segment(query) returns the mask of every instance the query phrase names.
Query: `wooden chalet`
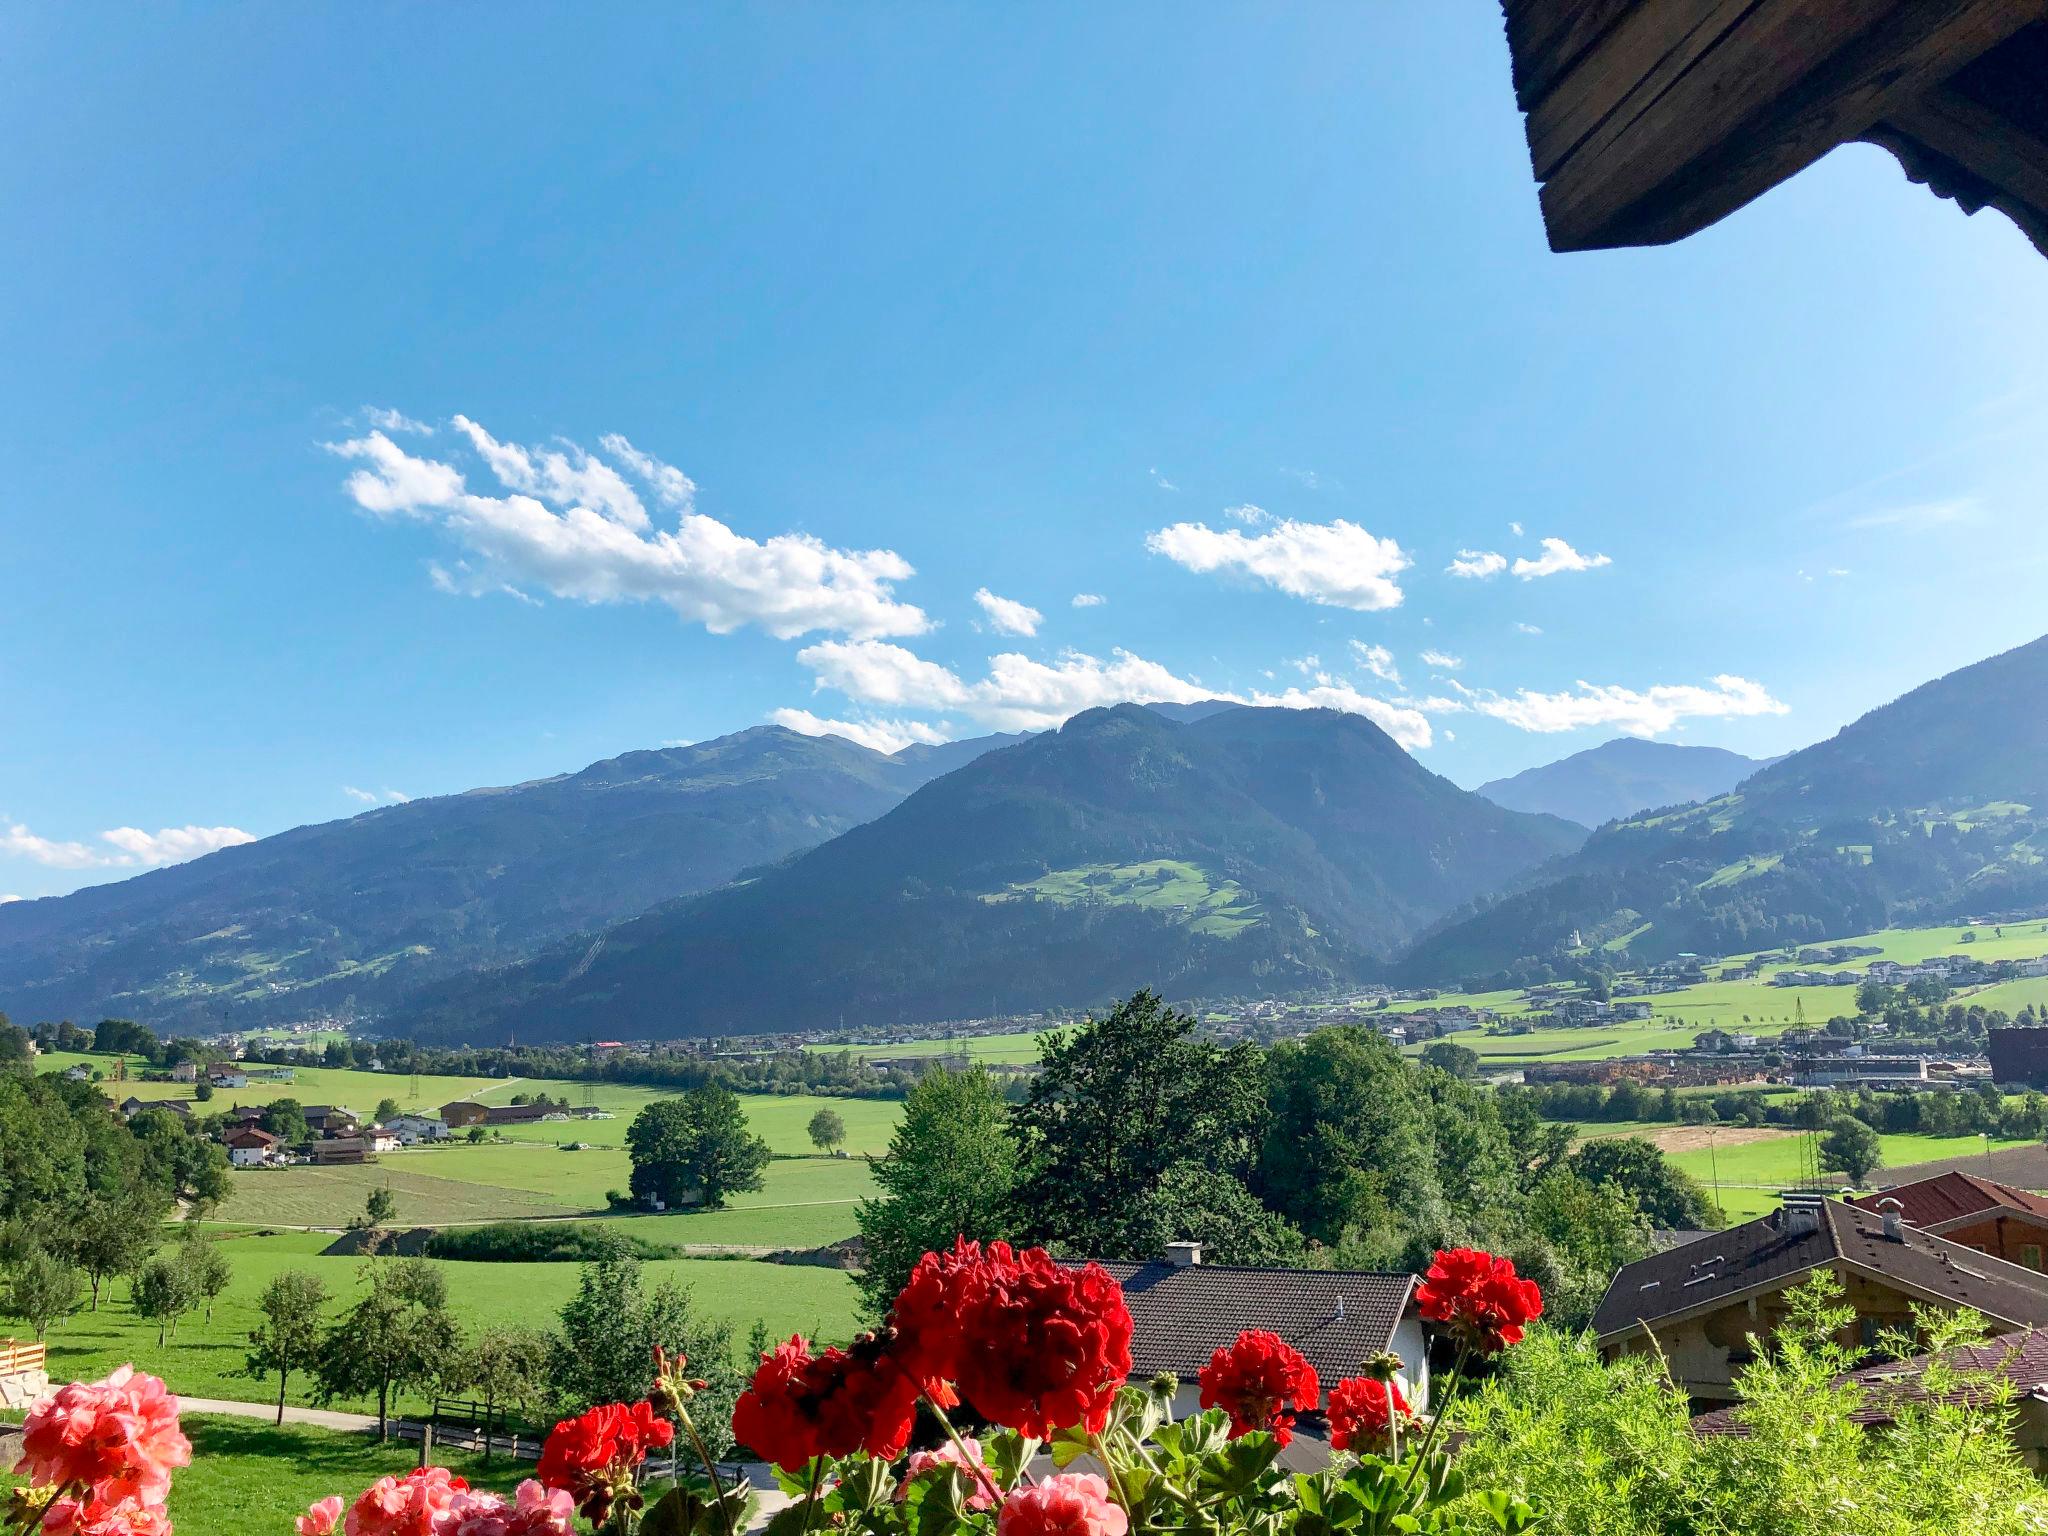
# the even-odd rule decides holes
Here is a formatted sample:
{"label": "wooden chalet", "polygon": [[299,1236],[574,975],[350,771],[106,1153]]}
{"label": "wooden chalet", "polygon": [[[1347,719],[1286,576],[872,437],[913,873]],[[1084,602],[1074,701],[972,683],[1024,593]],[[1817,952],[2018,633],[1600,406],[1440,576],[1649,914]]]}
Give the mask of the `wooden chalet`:
{"label": "wooden chalet", "polygon": [[1995,207],[2048,255],[2048,0],[1502,0],[1513,73],[1550,246],[1561,252],[1670,243],[1707,228],[1846,142],[1868,142],[1892,152],[1909,178],[1970,212]]}

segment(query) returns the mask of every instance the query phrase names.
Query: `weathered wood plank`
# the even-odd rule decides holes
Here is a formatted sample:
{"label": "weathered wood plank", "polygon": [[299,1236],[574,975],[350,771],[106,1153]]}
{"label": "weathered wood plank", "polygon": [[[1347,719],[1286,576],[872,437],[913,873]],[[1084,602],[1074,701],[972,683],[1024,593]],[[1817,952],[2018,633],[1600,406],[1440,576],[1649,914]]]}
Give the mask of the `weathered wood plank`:
{"label": "weathered wood plank", "polygon": [[1951,90],[1938,90],[1893,114],[1888,121],[1991,185],[2013,195],[2040,212],[2048,213],[2048,143],[2024,133],[2009,119]]}
{"label": "weathered wood plank", "polygon": [[[1602,47],[1580,61],[1572,76],[1601,66],[1610,46],[1645,13],[1666,8],[1684,30],[1613,108],[1555,164],[1541,195],[1552,248],[1563,250],[1667,242],[1703,228],[1925,94],[1979,54],[2048,13],[2048,0],[1756,0],[1728,25],[1725,9],[1701,25],[1694,0],[1652,0]],[[1579,119],[1553,118],[1547,125],[1553,133],[1569,132],[1587,109],[1583,99],[1573,105]],[[1538,123],[1531,115],[1532,155]]]}
{"label": "weathered wood plank", "polygon": [[1509,1],[1507,24],[1518,104],[1527,113],[1552,90],[1561,77],[1635,7],[1639,0],[1536,0],[1518,6]]}

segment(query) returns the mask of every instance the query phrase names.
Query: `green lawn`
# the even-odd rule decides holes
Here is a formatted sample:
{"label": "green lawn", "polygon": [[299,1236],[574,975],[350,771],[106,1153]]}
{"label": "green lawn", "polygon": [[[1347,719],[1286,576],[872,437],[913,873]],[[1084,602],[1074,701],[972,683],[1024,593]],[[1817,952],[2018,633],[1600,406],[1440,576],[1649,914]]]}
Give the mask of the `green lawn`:
{"label": "green lawn", "polygon": [[960,1054],[975,1062],[1014,1064],[1026,1064],[1038,1061],[1037,1035],[1031,1031],[963,1037],[956,1039],[927,1039],[900,1043],[824,1044],[809,1046],[810,1050],[854,1053],[864,1057],[895,1057]]}
{"label": "green lawn", "polygon": [[[1262,920],[1263,911],[1255,896],[1232,880],[1208,873],[1195,864],[1183,860],[1157,859],[1129,865],[1097,864],[1052,871],[1033,880],[1012,884],[1009,893],[1039,897],[1067,904],[1135,905],[1180,916],[1193,930],[1221,937],[1233,937]],[[1007,893],[983,897],[991,901],[1009,899]]]}
{"label": "green lawn", "polygon": [[[233,1279],[209,1321],[194,1313],[160,1349],[155,1326],[133,1313],[126,1280],[115,1281],[97,1313],[83,1312],[54,1327],[48,1336],[53,1378],[94,1378],[127,1361],[164,1379],[185,1395],[262,1401],[276,1390],[239,1374],[258,1296],[270,1279],[287,1270],[305,1270],[323,1279],[337,1313],[358,1293],[364,1260],[320,1254],[331,1238],[318,1234],[215,1231],[233,1263]],[[748,1260],[685,1259],[650,1262],[643,1267],[648,1283],[668,1277],[688,1286],[705,1314],[731,1318],[741,1338],[756,1317],[782,1336],[797,1330],[840,1341],[854,1332],[856,1299],[851,1278],[842,1271]],[[501,1321],[549,1326],[577,1284],[580,1266],[568,1263],[486,1263],[433,1261],[447,1279],[453,1309],[468,1328]],[[292,1401],[307,1402],[304,1383],[294,1382]]]}
{"label": "green lawn", "polygon": [[[193,1464],[175,1473],[167,1507],[178,1536],[271,1536],[292,1531],[292,1521],[316,1500],[336,1493],[350,1501],[382,1475],[402,1476],[417,1464],[417,1446],[396,1441],[382,1446],[374,1436],[204,1414],[183,1414],[181,1424],[193,1447]],[[436,1459],[473,1485],[509,1493],[532,1468],[499,1455],[487,1469],[474,1454],[437,1448]],[[11,1486],[12,1480],[0,1473],[0,1490]]]}
{"label": "green lawn", "polygon": [[[435,1110],[450,1100],[479,1097],[501,1087],[504,1093],[485,1102],[501,1102],[520,1089],[512,1080],[450,1076],[384,1074],[352,1069],[299,1067],[289,1085],[256,1080],[243,1089],[218,1089],[205,1106],[205,1112],[222,1112],[231,1108],[263,1105],[285,1096],[304,1104],[339,1104],[367,1117],[383,1098],[392,1098],[404,1110]],[[120,1058],[108,1055],[50,1052],[36,1059],[39,1072],[59,1071],[82,1062],[102,1072],[101,1089],[116,1101],[131,1096],[144,1100],[196,1099],[195,1085],[170,1082],[116,1081],[113,1075]],[[127,1064],[132,1079],[142,1068],[133,1058]],[[550,1091],[567,1091],[575,1085],[549,1084]],[[263,1071],[261,1064],[250,1064],[248,1070]]]}
{"label": "green lawn", "polygon": [[[622,1147],[593,1147],[577,1152],[528,1141],[408,1149],[380,1155],[374,1163],[350,1166],[233,1170],[229,1196],[218,1213],[222,1221],[247,1225],[339,1227],[361,1211],[370,1189],[391,1188],[398,1202],[394,1225],[423,1225],[533,1218],[604,1212],[607,1192],[628,1187],[631,1162]],[[741,1238],[729,1231],[688,1241],[757,1241],[796,1246],[851,1235],[853,1206],[874,1189],[866,1158],[809,1156],[771,1160],[760,1191],[732,1196],[732,1206],[757,1213],[745,1226],[759,1236]],[[774,1231],[776,1207],[796,1208],[788,1237]],[[709,1212],[680,1219],[713,1225],[730,1213]]]}
{"label": "green lawn", "polygon": [[[1794,1132],[1782,1136],[1735,1145],[1722,1142],[1710,1151],[1704,1148],[1669,1154],[1674,1163],[1703,1182],[1711,1183],[1716,1167],[1722,1183],[1759,1186],[1774,1190],[1796,1185],[1802,1181],[1802,1136]],[[1880,1136],[1884,1168],[1899,1168],[1921,1162],[1974,1155],[1985,1150],[1982,1137],[1937,1137],[1914,1134],[1894,1134]],[[1990,1144],[1993,1151],[2025,1143],[1995,1139]],[[1837,1182],[1838,1176],[1824,1175],[1826,1182]]]}

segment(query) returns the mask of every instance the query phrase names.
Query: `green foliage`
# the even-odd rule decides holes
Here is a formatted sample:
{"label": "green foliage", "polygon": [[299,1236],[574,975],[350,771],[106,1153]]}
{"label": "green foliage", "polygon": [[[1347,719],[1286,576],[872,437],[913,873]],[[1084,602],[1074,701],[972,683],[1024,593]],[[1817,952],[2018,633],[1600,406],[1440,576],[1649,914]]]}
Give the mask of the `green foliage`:
{"label": "green foliage", "polygon": [[131,1289],[133,1305],[138,1315],[158,1325],[158,1347],[163,1345],[169,1332],[175,1331],[177,1321],[197,1304],[199,1299],[192,1271],[173,1253],[159,1253],[144,1261],[134,1274]]}
{"label": "green foliage", "polygon": [[1478,1074],[1482,1061],[1478,1053],[1470,1048],[1451,1041],[1437,1040],[1424,1047],[1419,1058],[1423,1064],[1459,1078],[1472,1078]]}
{"label": "green foliage", "polygon": [[1016,1152],[1006,1124],[1007,1109],[998,1086],[985,1070],[977,1067],[957,1073],[941,1068],[926,1073],[909,1094],[886,1156],[874,1163],[872,1173],[881,1194],[859,1206],[857,1220],[866,1248],[866,1267],[859,1282],[870,1313],[879,1318],[905,1282],[914,1263],[926,1251],[945,1251],[958,1236],[982,1242],[1009,1235],[1009,1204],[1017,1178]]}
{"label": "green foliage", "polygon": [[771,1153],[766,1142],[751,1132],[737,1096],[720,1084],[705,1084],[676,1099],[656,1100],[641,1110],[627,1132],[627,1147],[632,1159],[631,1192],[638,1199],[653,1197],[674,1208],[699,1201],[710,1210],[722,1208],[730,1194],[758,1190]]}
{"label": "green foliage", "polygon": [[1674,1166],[1657,1147],[1640,1138],[1608,1136],[1587,1142],[1570,1155],[1572,1170],[1593,1185],[1613,1185],[1624,1191],[1647,1224],[1654,1229],[1702,1230],[1716,1224],[1710,1198],[1697,1181]]}
{"label": "green foliage", "polygon": [[205,1320],[211,1321],[213,1302],[228,1289],[233,1277],[232,1264],[217,1242],[209,1238],[197,1227],[188,1227],[182,1241],[177,1246],[177,1259],[185,1268],[189,1277],[195,1304],[203,1308]]}
{"label": "green foliage", "polygon": [[70,1223],[63,1244],[65,1253],[86,1275],[90,1285],[93,1310],[97,1312],[102,1285],[109,1277],[134,1271],[159,1241],[160,1225],[174,1207],[171,1193],[154,1184],[140,1183],[116,1195],[94,1193]]}
{"label": "green foliage", "polygon": [[1070,1252],[1106,1258],[1150,1257],[1157,1227],[1147,1208],[1169,1172],[1183,1165],[1241,1179],[1255,1166],[1265,1105],[1259,1054],[1252,1046],[1224,1048],[1197,1035],[1194,1016],[1170,1008],[1155,993],[1141,990],[1102,1018],[1043,1039],[1042,1068],[1014,1115],[1024,1172],[1013,1202],[1023,1234]]}
{"label": "green foliage", "polygon": [[41,1340],[50,1326],[76,1311],[85,1294],[85,1278],[79,1269],[40,1246],[31,1246],[4,1269],[4,1305],[7,1313],[28,1323],[35,1339]]}
{"label": "green foliage", "polygon": [[820,1108],[811,1118],[807,1127],[807,1133],[813,1144],[821,1151],[829,1152],[844,1142],[846,1133],[845,1121],[837,1112],[829,1108]]}
{"label": "green foliage", "polygon": [[273,1101],[265,1107],[261,1122],[262,1128],[279,1137],[288,1145],[294,1145],[307,1139],[310,1133],[302,1106],[296,1099],[285,1097]]}
{"label": "green foliage", "polygon": [[[1866,1401],[1865,1388],[1838,1378],[1855,1362],[1833,1338],[1850,1317],[1829,1277],[1796,1289],[1789,1320],[1738,1381],[1740,1435],[1699,1435],[1691,1429],[1686,1398],[1666,1381],[1655,1357],[1636,1354],[1602,1367],[1592,1342],[1543,1327],[1502,1357],[1495,1377],[1454,1411],[1466,1437],[1459,1464],[1474,1484],[1510,1489],[1543,1510],[1550,1529],[1593,1536],[1931,1536],[2016,1536],[2048,1525],[2048,1497],[2012,1447],[2010,1391],[1936,1366],[1926,1382],[1934,1401],[1892,1401],[1893,1427],[1876,1432],[1851,1417]],[[1981,1319],[1924,1319],[1937,1348],[1981,1329]]]}
{"label": "green foliage", "polygon": [[1882,1147],[1878,1134],[1860,1120],[1844,1115],[1832,1119],[1820,1141],[1819,1158],[1822,1169],[1844,1173],[1852,1185],[1861,1185],[1883,1161]]}
{"label": "green foliage", "polygon": [[488,1434],[500,1410],[532,1422],[544,1414],[555,1345],[550,1335],[528,1327],[496,1326],[479,1330],[468,1341],[444,1377],[450,1390],[472,1393],[484,1403],[487,1437],[484,1455],[487,1462],[492,1454]]}
{"label": "green foliage", "polygon": [[622,1244],[629,1256],[648,1261],[678,1257],[678,1247],[591,1223],[509,1221],[436,1230],[426,1242],[425,1256],[436,1259],[481,1262],[590,1262],[613,1255]]}
{"label": "green foliage", "polygon": [[388,1185],[380,1185],[369,1190],[365,1198],[364,1208],[358,1220],[350,1224],[360,1230],[374,1230],[388,1223],[397,1212],[397,1196]]}
{"label": "green foliage", "polygon": [[461,1329],[448,1311],[445,1283],[440,1272],[422,1259],[372,1260],[364,1266],[367,1284],[363,1295],[326,1331],[313,1362],[317,1398],[322,1401],[376,1395],[380,1438],[388,1438],[389,1403],[395,1389],[430,1387],[456,1358]]}
{"label": "green foliage", "polygon": [[256,1303],[263,1320],[250,1332],[245,1370],[251,1377],[264,1378],[274,1373],[278,1380],[277,1423],[282,1424],[287,1388],[292,1373],[307,1368],[314,1360],[321,1344],[320,1313],[327,1297],[324,1285],[317,1276],[295,1270],[274,1276]]}

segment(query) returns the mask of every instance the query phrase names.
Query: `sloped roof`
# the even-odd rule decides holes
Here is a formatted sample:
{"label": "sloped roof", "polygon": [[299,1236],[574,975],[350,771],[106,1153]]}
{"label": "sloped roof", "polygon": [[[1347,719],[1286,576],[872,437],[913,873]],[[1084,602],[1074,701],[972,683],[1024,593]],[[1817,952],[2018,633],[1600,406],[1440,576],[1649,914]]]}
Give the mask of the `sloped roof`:
{"label": "sloped roof", "polygon": [[1842,1261],[1883,1276],[1904,1289],[1952,1306],[1969,1306],[2008,1326],[2048,1324],[2048,1277],[1947,1241],[1918,1227],[1903,1225],[1897,1238],[1885,1236],[1881,1216],[1838,1201],[1819,1203],[1822,1218],[1811,1233],[1792,1233],[1782,1211],[1625,1266],[1616,1275],[1593,1318],[1593,1330],[1602,1341],[1646,1322],[1652,1325],[1778,1281],[1794,1283],[1801,1274]]}
{"label": "sloped roof", "polygon": [[[1952,1368],[1967,1374],[1988,1373],[2011,1384],[2019,1396],[2048,1391],[2048,1334],[2031,1327],[1947,1352],[1939,1357]],[[1936,1355],[1924,1354],[1902,1361],[1889,1361],[1845,1374],[1836,1380],[1856,1383],[1869,1393],[1865,1403],[1850,1415],[1857,1422],[1871,1427],[1893,1423],[1899,1407],[1908,1402],[1928,1402],[1936,1396],[1926,1389],[1925,1374]],[[1744,1436],[1750,1432],[1730,1408],[1695,1416],[1691,1426],[1699,1434]],[[1991,1392],[1986,1382],[1961,1382],[1955,1389],[1939,1394],[1942,1401],[1990,1401]]]}
{"label": "sloped roof", "polygon": [[1316,1369],[1325,1391],[1341,1379],[1357,1375],[1365,1360],[1388,1350],[1418,1282],[1413,1274],[1363,1271],[1314,1271],[1201,1264],[1178,1266],[1158,1261],[1143,1264],[1109,1263],[1103,1266],[1121,1283],[1133,1320],[1133,1374],[1141,1377],[1168,1370],[1190,1384],[1216,1349],[1230,1345],[1243,1330],[1271,1331],[1300,1351]]}
{"label": "sloped roof", "polygon": [[2010,1211],[2048,1220],[2048,1199],[1962,1171],[1950,1171],[1852,1198],[1848,1203],[1875,1214],[1886,1200],[1898,1200],[1903,1220],[1917,1227],[1935,1228],[1971,1217]]}

